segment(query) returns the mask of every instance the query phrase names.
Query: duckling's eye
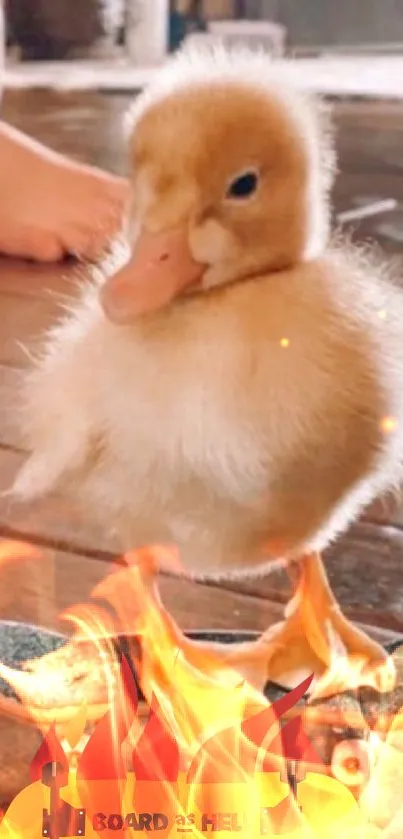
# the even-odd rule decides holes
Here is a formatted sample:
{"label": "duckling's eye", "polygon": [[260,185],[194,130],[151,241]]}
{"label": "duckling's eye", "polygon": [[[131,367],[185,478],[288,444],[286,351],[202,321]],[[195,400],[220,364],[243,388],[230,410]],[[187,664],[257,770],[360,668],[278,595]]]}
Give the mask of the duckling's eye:
{"label": "duckling's eye", "polygon": [[253,171],[245,173],[233,180],[228,189],[226,195],[227,198],[243,199],[252,196],[255,192],[258,186],[258,174]]}

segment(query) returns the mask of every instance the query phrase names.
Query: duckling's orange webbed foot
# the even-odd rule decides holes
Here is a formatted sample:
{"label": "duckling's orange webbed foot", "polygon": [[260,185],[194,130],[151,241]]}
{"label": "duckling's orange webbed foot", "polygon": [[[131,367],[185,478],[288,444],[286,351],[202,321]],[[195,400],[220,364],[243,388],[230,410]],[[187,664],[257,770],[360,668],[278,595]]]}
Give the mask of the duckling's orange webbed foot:
{"label": "duckling's orange webbed foot", "polygon": [[383,693],[392,690],[394,681],[394,670],[383,648],[347,619],[343,614],[331,590],[321,558],[317,553],[304,556],[298,563],[292,562],[288,569],[293,582],[297,581],[295,595],[286,607],[284,621],[269,628],[251,648],[246,661],[241,647],[230,656],[232,665],[253,673],[255,682],[265,674],[266,679],[287,687],[293,687],[309,675],[314,674],[313,693],[314,697],[327,696],[368,684]]}

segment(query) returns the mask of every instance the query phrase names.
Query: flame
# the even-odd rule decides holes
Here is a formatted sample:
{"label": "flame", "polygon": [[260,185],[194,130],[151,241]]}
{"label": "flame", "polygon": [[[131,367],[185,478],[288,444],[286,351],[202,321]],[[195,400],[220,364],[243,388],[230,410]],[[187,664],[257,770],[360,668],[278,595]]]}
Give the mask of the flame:
{"label": "flame", "polygon": [[115,616],[115,633],[128,634],[135,628],[137,637],[140,641],[141,655],[136,650],[136,645],[132,643],[132,655],[138,670],[142,689],[149,704],[154,700],[162,710],[167,722],[182,748],[196,752],[201,739],[227,727],[229,722],[236,723],[243,719],[245,706],[251,702],[256,709],[266,707],[267,703],[262,696],[261,692],[248,685],[238,672],[208,647],[191,642],[185,637],[161,603],[155,580],[155,553],[149,550],[137,553],[137,563],[130,559],[130,567],[109,577],[97,586],[93,594],[96,600],[108,603]]}
{"label": "flame", "polygon": [[[222,650],[188,640],[164,608],[156,584],[156,567],[177,561],[176,553],[158,546],[127,556],[127,567],[110,575],[95,588],[90,603],[77,605],[62,616],[73,624],[74,636],[62,649],[19,671],[0,665],[0,674],[13,685],[32,717],[46,731],[42,745],[32,760],[31,777],[41,806],[51,809],[52,801],[43,792],[48,764],[58,768],[58,786],[63,788],[63,801],[86,817],[86,836],[113,837],[119,829],[128,837],[153,827],[165,838],[174,830],[202,837],[207,830],[232,830],[244,837],[289,835],[296,839],[331,837],[351,828],[353,836],[368,823],[365,808],[361,811],[349,787],[372,783],[372,745],[365,760],[365,748],[345,744],[333,753],[333,778],[304,730],[304,716],[297,706],[313,683],[310,677],[273,704],[235,666],[236,658]],[[332,679],[346,675],[342,668],[348,667],[348,684],[359,680],[361,662],[352,663],[335,651],[331,664]],[[0,836],[25,837],[18,825],[23,822],[23,790],[20,804],[0,824]],[[95,727],[73,767],[58,736],[74,746],[94,719]],[[126,638],[125,655],[117,652],[116,637]],[[139,701],[138,684],[147,703],[148,715],[144,723],[144,701]],[[48,721],[53,715],[54,725],[49,728]]]}
{"label": "flame", "polygon": [[[223,656],[210,647],[192,642],[184,636],[161,603],[155,581],[155,556],[150,549],[131,557],[129,571],[118,572],[97,587],[93,597],[108,603],[115,616],[116,631],[127,633],[134,624],[142,652],[134,652],[142,690],[151,707],[148,722],[131,755],[131,769],[134,775],[130,793],[126,791],[138,810],[163,796],[165,811],[171,814],[174,801],[185,833],[188,818],[194,818],[198,833],[202,832],[203,820],[211,827],[226,814],[232,819],[242,805],[245,812],[251,808],[267,823],[264,829],[274,836],[292,832],[302,837],[306,828],[306,817],[302,815],[288,784],[287,768],[290,762],[303,764],[306,771],[299,776],[299,784],[304,786],[305,809],[312,812],[314,794],[321,797],[323,814],[321,830],[329,813],[329,803],[337,800],[338,782],[328,778],[328,788],[321,788],[311,780],[319,774],[324,778],[327,770],[304,732],[301,716],[297,716],[282,727],[282,716],[304,696],[311,684],[311,677],[276,703],[271,704]],[[347,789],[343,794],[338,816],[353,815],[356,802]],[[247,825],[247,820],[234,827],[238,832],[242,826],[248,836],[256,835],[256,820]]]}
{"label": "flame", "polygon": [[44,768],[49,764],[58,764],[59,768],[59,774],[62,773],[62,787],[67,783],[67,779],[69,767],[68,761],[65,753],[56,734],[54,725],[52,725],[41,744],[31,763],[30,770],[30,774],[32,782],[42,780]]}
{"label": "flame", "polygon": [[339,650],[337,642],[330,645],[330,657],[328,669],[323,675],[312,693],[312,698],[316,699],[320,697],[332,696],[338,693],[342,693],[347,689],[354,691],[365,685],[379,692],[388,693],[392,691],[396,684],[396,671],[392,657],[388,656],[378,667],[374,667],[370,664],[365,656],[357,655],[347,655],[344,649]]}
{"label": "flame", "polygon": [[84,750],[78,767],[77,776],[78,780],[111,780],[125,778],[126,774],[120,749],[121,745],[125,740],[132,725],[135,721],[138,700],[137,691],[130,666],[127,660],[124,656],[121,663],[121,680],[113,702],[107,713],[97,724],[93,733]]}
{"label": "flame", "polygon": [[63,734],[71,750],[78,744],[84,735],[87,719],[87,707],[86,702],[83,702],[75,715],[62,726]]}
{"label": "flame", "polygon": [[[104,717],[99,721],[78,762],[76,774],[76,786],[81,806],[93,822],[98,813],[120,814],[127,778],[122,752],[122,746],[132,726],[136,723],[138,699],[136,683],[128,660],[123,656],[120,663],[120,673],[114,692],[114,699]],[[104,836],[110,836],[107,829]]]}
{"label": "flame", "polygon": [[132,765],[136,778],[141,781],[168,781],[177,782],[180,766],[180,752],[178,742],[169,728],[167,721],[163,719],[162,711],[158,704],[157,700],[153,698],[148,719],[144,729],[136,744],[132,754]]}

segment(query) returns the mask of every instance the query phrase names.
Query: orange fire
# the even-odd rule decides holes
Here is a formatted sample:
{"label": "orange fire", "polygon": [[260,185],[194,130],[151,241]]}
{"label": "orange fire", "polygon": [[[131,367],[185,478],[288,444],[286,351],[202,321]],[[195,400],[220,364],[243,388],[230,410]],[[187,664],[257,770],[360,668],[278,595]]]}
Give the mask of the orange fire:
{"label": "orange fire", "polygon": [[[350,789],[365,784],[371,763],[360,762],[364,752],[339,749],[337,771],[332,774],[319,757],[304,731],[304,717],[297,706],[310,685],[311,678],[272,704],[235,669],[222,653],[186,638],[161,603],[155,580],[160,548],[144,550],[128,557],[128,567],[107,577],[94,591],[91,603],[79,605],[64,616],[75,625],[75,634],[66,647],[73,656],[75,649],[85,649],[88,678],[98,667],[102,676],[97,698],[85,696],[86,674],[78,704],[72,679],[70,700],[68,674],[63,672],[63,651],[47,656],[27,673],[0,666],[0,674],[12,684],[38,725],[48,732],[31,766],[32,784],[15,799],[0,826],[0,839],[69,836],[134,836],[141,832],[157,832],[164,837],[186,834],[201,837],[211,832],[235,832],[242,838],[286,836],[295,839],[335,837],[343,830],[365,837],[367,818]],[[115,636],[127,637],[127,655],[116,655]],[[36,815],[28,825],[27,812],[36,807]],[[139,698],[135,672],[147,705]],[[75,751],[73,761],[71,751],[78,742],[85,746]],[[87,730],[90,722],[97,721],[92,733]],[[284,721],[292,710],[295,716]],[[59,693],[67,700],[62,704]]]}

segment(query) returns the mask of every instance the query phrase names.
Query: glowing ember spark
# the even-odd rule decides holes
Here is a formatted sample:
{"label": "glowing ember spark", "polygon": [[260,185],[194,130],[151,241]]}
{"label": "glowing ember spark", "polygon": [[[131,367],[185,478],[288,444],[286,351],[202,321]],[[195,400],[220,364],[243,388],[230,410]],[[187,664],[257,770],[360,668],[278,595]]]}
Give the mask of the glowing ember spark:
{"label": "glowing ember spark", "polygon": [[381,428],[384,433],[387,434],[393,433],[396,429],[398,424],[396,418],[391,416],[387,416],[382,419],[381,424]]}

